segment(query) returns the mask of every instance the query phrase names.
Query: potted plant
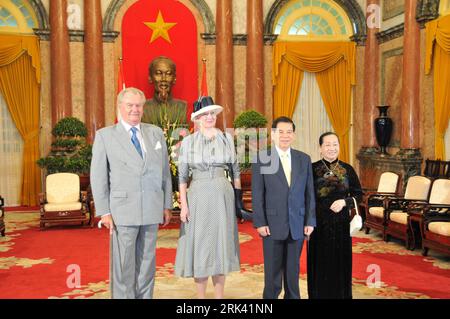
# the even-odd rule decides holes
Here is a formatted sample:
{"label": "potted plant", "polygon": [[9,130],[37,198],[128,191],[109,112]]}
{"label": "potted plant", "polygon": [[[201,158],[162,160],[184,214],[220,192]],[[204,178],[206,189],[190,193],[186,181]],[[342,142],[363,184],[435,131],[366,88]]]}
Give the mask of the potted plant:
{"label": "potted plant", "polygon": [[87,130],[85,124],[78,119],[73,117],[66,117],[57,122],[52,131],[54,137],[54,141],[51,145],[51,150],[47,157],[40,158],[37,162],[40,168],[47,170],[47,174],[51,174],[61,172],[68,172],[80,175],[80,186],[82,190],[86,190],[89,184],[89,177],[90,165],[92,154],[92,146],[86,142]]}
{"label": "potted plant", "polygon": [[239,114],[234,121],[235,135],[235,140],[239,163],[241,171],[241,182],[243,191],[251,190],[251,156],[265,147],[267,136],[266,132],[262,137],[259,129],[267,127],[267,119],[259,112],[252,110],[248,110]]}

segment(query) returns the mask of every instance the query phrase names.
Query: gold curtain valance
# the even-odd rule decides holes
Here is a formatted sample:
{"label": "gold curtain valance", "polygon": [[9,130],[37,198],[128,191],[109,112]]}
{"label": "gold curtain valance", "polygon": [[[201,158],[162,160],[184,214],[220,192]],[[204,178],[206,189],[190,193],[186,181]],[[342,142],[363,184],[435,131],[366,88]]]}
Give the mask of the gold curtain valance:
{"label": "gold curtain valance", "polygon": [[273,85],[276,85],[279,74],[280,66],[282,62],[283,58],[288,62],[303,71],[314,73],[322,72],[337,64],[342,58],[346,62],[347,70],[350,75],[351,84],[355,85],[356,81],[355,62],[356,44],[353,42],[276,42],[274,45],[273,78]]}
{"label": "gold curtain valance", "polygon": [[31,58],[32,65],[34,70],[35,70],[37,82],[40,83],[41,79],[40,52],[39,44],[39,40],[37,36],[11,35],[0,35],[0,67],[10,64],[19,58],[22,54],[27,53]]}

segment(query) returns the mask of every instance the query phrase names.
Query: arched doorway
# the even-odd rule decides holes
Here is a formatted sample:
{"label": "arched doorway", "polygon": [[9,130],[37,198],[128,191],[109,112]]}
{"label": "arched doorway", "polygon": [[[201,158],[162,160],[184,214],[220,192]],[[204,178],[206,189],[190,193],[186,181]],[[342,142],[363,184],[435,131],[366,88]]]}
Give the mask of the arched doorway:
{"label": "arched doorway", "polygon": [[[279,35],[276,41],[285,42],[349,42],[355,35],[355,26],[342,6],[337,1],[327,0],[291,0],[283,2],[283,6],[277,10],[277,15],[273,18],[272,33]],[[327,131],[335,131],[329,116],[330,109],[326,109],[316,78],[316,73],[309,73],[304,70],[302,82],[300,86],[292,117],[297,127],[297,138],[293,146],[309,154],[314,162],[320,158],[318,150],[318,139],[321,134]],[[352,141],[350,132],[350,147]]]}

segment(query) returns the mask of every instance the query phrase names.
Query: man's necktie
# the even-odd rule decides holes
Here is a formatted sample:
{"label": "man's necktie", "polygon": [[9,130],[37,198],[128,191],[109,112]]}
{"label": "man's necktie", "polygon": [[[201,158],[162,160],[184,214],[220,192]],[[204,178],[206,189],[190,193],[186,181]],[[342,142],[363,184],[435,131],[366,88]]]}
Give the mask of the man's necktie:
{"label": "man's necktie", "polygon": [[287,181],[287,182],[290,187],[291,181],[291,171],[288,154],[284,153],[285,154],[281,154],[280,159],[281,157],[281,161],[283,168],[283,170],[285,174]]}
{"label": "man's necktie", "polygon": [[131,129],[132,133],[131,141],[139,154],[141,157],[142,159],[143,157],[141,146],[136,134],[138,130],[136,127],[132,127]]}

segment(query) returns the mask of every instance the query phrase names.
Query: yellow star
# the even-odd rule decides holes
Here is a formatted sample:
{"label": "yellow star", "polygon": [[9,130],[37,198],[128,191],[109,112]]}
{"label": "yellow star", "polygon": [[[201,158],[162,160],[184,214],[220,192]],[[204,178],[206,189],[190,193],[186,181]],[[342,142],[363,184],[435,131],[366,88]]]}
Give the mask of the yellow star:
{"label": "yellow star", "polygon": [[158,14],[157,18],[155,22],[145,22],[143,23],[151,29],[152,29],[152,36],[150,42],[151,43],[157,39],[157,38],[161,37],[170,43],[172,43],[171,42],[168,31],[170,29],[178,23],[166,23],[163,18],[163,17],[160,10]]}

